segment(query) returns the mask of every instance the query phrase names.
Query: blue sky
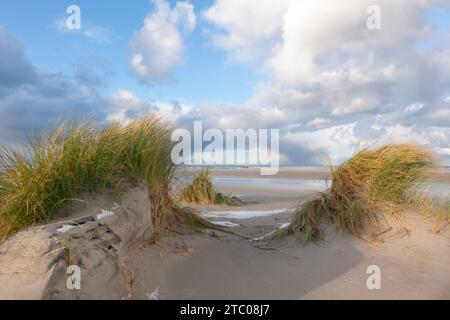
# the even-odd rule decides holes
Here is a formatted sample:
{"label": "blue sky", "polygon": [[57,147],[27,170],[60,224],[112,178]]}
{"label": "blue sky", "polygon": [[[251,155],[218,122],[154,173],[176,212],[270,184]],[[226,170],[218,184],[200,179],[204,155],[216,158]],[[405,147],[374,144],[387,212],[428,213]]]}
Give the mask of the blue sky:
{"label": "blue sky", "polygon": [[[194,32],[188,35],[185,40],[186,46],[185,58],[182,64],[173,69],[173,82],[152,86],[141,85],[130,76],[128,60],[128,43],[134,32],[140,28],[146,15],[154,9],[154,5],[148,0],[133,0],[131,6],[129,1],[83,0],[78,1],[48,0],[38,1],[20,0],[16,1],[2,0],[0,4],[0,23],[23,43],[27,55],[34,64],[55,72],[62,72],[67,75],[73,74],[73,65],[81,63],[89,65],[96,58],[103,58],[108,64],[111,72],[105,80],[105,86],[102,90],[107,94],[122,86],[128,88],[143,98],[184,101],[190,103],[199,103],[207,101],[220,101],[234,103],[241,103],[250,97],[253,87],[262,75],[245,65],[233,63],[227,59],[225,52],[213,47],[204,28],[206,23],[200,18]],[[55,20],[67,17],[66,8],[72,4],[80,5],[82,16],[82,29],[96,26],[108,29],[105,39],[97,40],[78,34],[65,34],[58,31],[55,26]],[[209,6],[212,1],[194,1],[196,11],[200,12]]]}
{"label": "blue sky", "polygon": [[[374,4],[369,0],[350,0],[343,2],[331,0],[216,0],[200,1],[134,0],[81,0],[75,1],[55,0],[0,0],[0,140],[4,143],[14,140],[24,128],[39,131],[55,118],[93,115],[105,121],[153,112],[169,118],[177,126],[190,127],[195,119],[204,121],[205,127],[230,128],[276,128],[281,130],[281,154],[283,164],[321,165],[328,156],[337,163],[359,148],[385,142],[417,142],[425,145],[438,154],[445,163],[450,163],[450,2],[443,0],[379,0],[381,26],[380,30],[369,30],[366,25],[368,6]],[[67,16],[66,8],[74,3],[81,8],[82,30],[70,32],[62,27]]]}

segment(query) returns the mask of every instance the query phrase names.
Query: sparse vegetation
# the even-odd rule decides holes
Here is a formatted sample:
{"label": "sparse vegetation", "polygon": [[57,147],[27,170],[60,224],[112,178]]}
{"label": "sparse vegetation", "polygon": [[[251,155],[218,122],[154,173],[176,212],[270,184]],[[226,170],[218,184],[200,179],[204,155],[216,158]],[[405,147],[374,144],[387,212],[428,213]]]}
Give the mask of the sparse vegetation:
{"label": "sparse vegetation", "polygon": [[203,169],[194,179],[191,183],[184,188],[181,192],[180,200],[184,202],[193,204],[214,205],[236,205],[236,199],[222,194],[217,192],[214,187],[212,181],[211,175],[209,169]]}
{"label": "sparse vegetation", "polygon": [[443,206],[443,211],[447,218],[448,219],[450,219],[450,201],[446,201],[448,202]]}
{"label": "sparse vegetation", "polygon": [[443,202],[445,203],[439,202],[432,207],[434,212],[433,211],[434,214],[437,218],[434,227],[434,233],[438,234],[440,233],[447,228],[450,224],[450,201]]}
{"label": "sparse vegetation", "polygon": [[417,204],[414,193],[410,192],[411,187],[425,178],[425,172],[435,164],[435,158],[431,153],[417,146],[408,144],[389,144],[375,150],[364,150],[359,152],[332,172],[332,184],[329,190],[315,195],[310,199],[300,204],[289,227],[278,232],[277,237],[289,235],[294,235],[302,244],[321,241],[323,237],[322,224],[332,224],[339,230],[361,238],[366,230],[370,228],[380,228],[384,214],[400,212],[407,207]]}
{"label": "sparse vegetation", "polygon": [[44,135],[38,140],[30,139],[27,147],[22,151],[4,147],[0,149],[0,183],[0,242],[13,233],[26,227],[51,220],[60,208],[88,193],[114,189],[118,182],[128,182],[132,184],[145,183],[148,187],[153,221],[157,238],[166,229],[169,217],[177,217],[201,226],[209,226],[207,222],[202,220],[190,211],[177,206],[170,196],[170,183],[175,167],[171,159],[171,152],[173,145],[170,139],[172,128],[158,118],[142,118],[127,124],[116,123],[102,129],[85,122],[80,122],[73,124],[64,124]]}

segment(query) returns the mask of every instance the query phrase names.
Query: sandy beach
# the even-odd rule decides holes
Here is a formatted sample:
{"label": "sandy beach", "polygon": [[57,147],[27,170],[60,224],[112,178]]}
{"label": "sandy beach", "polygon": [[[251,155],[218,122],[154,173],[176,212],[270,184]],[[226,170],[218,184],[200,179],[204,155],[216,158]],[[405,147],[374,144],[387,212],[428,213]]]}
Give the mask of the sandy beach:
{"label": "sandy beach", "polygon": [[[296,170],[296,180],[282,179],[256,179],[236,171],[215,172],[214,182],[219,191],[237,196],[247,203],[238,207],[216,206],[196,206],[199,214],[210,221],[229,228],[230,233],[213,230],[195,232],[179,229],[156,245],[144,240],[151,229],[145,188],[137,188],[130,191],[121,199],[110,197],[95,197],[78,206],[66,217],[60,217],[49,225],[37,227],[19,233],[0,246],[0,299],[244,299],[450,299],[450,235],[448,228],[440,234],[433,233],[434,221],[418,214],[411,214],[401,221],[392,224],[393,228],[369,241],[354,238],[338,233],[330,227],[326,229],[326,241],[320,245],[313,244],[303,247],[290,240],[276,241],[260,241],[267,235],[287,224],[298,202],[314,192],[327,189],[322,172],[304,170],[304,176]],[[69,263],[81,266],[81,290],[68,290],[66,268]],[[366,269],[372,265],[379,266],[381,271],[381,290],[369,290],[366,283],[369,276]]]}

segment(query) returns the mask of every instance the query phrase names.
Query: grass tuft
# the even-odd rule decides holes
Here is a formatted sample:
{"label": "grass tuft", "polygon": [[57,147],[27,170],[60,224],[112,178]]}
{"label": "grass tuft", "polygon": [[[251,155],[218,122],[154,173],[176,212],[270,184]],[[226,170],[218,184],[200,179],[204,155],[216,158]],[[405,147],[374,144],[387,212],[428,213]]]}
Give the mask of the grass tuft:
{"label": "grass tuft", "polygon": [[237,201],[233,198],[217,192],[214,187],[212,181],[211,174],[209,169],[203,169],[194,179],[191,183],[184,188],[181,192],[180,200],[183,202],[192,204],[213,205],[235,205]]}
{"label": "grass tuft", "polygon": [[183,214],[183,210],[179,210],[170,196],[170,184],[175,168],[171,158],[171,152],[174,144],[171,140],[172,128],[158,118],[145,117],[126,124],[115,123],[103,128],[99,128],[86,122],[79,122],[72,124],[64,124],[37,139],[29,139],[27,146],[21,151],[4,147],[0,147],[0,203],[0,243],[13,233],[38,223],[47,222],[63,207],[85,195],[104,190],[111,190],[124,181],[137,185],[143,182],[148,186],[152,220],[156,230],[157,238],[164,232],[168,220],[172,215]]}
{"label": "grass tuft", "polygon": [[323,240],[322,224],[333,224],[337,229],[354,236],[361,237],[370,228],[380,228],[383,220],[383,214],[401,212],[403,208],[412,206],[416,203],[415,194],[409,191],[415,184],[423,181],[426,170],[434,166],[435,158],[431,153],[415,145],[409,144],[389,144],[375,150],[364,150],[359,152],[332,172],[332,184],[328,191],[314,195],[311,199],[299,204],[289,227],[278,232],[276,237],[294,235],[298,241],[304,244]]}

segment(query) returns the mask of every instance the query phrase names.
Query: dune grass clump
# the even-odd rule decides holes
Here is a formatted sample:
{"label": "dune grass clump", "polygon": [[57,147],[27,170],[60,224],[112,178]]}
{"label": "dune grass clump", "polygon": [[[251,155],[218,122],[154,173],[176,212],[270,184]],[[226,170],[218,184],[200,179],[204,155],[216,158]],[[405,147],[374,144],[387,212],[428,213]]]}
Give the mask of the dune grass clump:
{"label": "dune grass clump", "polygon": [[425,177],[425,171],[434,166],[435,158],[431,153],[415,145],[407,144],[387,144],[375,150],[364,150],[359,152],[332,172],[332,183],[329,189],[300,204],[289,227],[280,231],[277,236],[294,235],[302,243],[317,242],[323,240],[323,232],[320,227],[323,224],[332,224],[339,230],[354,236],[361,237],[370,228],[380,228],[384,214],[399,212],[415,203],[413,194],[410,190],[416,183],[420,183]]}
{"label": "dune grass clump", "polygon": [[176,205],[170,196],[170,184],[175,167],[171,159],[172,143],[171,138],[172,128],[158,118],[141,118],[127,124],[115,123],[102,129],[87,123],[64,124],[44,135],[39,140],[31,139],[23,151],[4,147],[0,149],[0,204],[0,242],[10,235],[22,229],[35,224],[49,221],[65,205],[82,197],[99,191],[115,189],[117,185],[126,182],[135,185],[144,183],[148,186],[152,220],[158,238],[166,227],[168,219],[174,216],[197,225],[205,226],[208,224],[191,212]]}
{"label": "dune grass clump", "polygon": [[443,206],[443,211],[448,219],[450,219],[450,201],[446,201],[448,202]]}
{"label": "dune grass clump", "polygon": [[200,218],[193,210],[181,206],[174,201],[171,195],[171,183],[176,167],[171,159],[171,155],[175,142],[171,141],[172,128],[165,123],[157,119],[150,121],[144,118],[136,120],[126,126],[114,125],[107,130],[107,135],[111,135],[119,147],[119,160],[122,164],[127,175],[132,178],[135,182],[144,181],[148,188],[149,195],[148,196],[150,202],[152,213],[152,221],[156,231],[155,236],[156,239],[160,238],[163,232],[167,230],[169,221],[173,218],[184,224],[196,227],[205,228],[215,228],[212,224]]}
{"label": "dune grass clump", "polygon": [[444,201],[446,202],[438,201],[437,203],[433,204],[434,214],[438,219],[438,223],[436,223],[434,227],[435,233],[439,233],[445,229],[446,229],[446,227],[450,225],[450,200]]}
{"label": "dune grass clump", "polygon": [[22,151],[3,147],[0,151],[0,165],[2,169],[0,181],[0,241],[4,240],[6,236],[23,228],[37,223],[50,220],[60,207],[83,193],[89,193],[108,186],[118,170],[117,165],[113,160],[112,145],[108,146],[101,143],[100,136],[87,125],[79,123],[72,126],[63,125],[43,136],[38,140],[30,139],[27,147]]}
{"label": "dune grass clump", "polygon": [[214,205],[235,205],[236,201],[232,198],[216,191],[213,185],[210,170],[208,169],[203,169],[194,179],[191,183],[184,188],[181,192],[180,200],[184,202],[193,204]]}
{"label": "dune grass clump", "polygon": [[107,142],[112,141],[115,145],[115,155],[121,168],[123,175],[130,179],[133,184],[137,184],[142,181],[147,185],[149,194],[148,197],[151,205],[152,213],[152,221],[158,233],[165,228],[166,221],[165,216],[172,213],[173,208],[173,204],[169,195],[170,183],[175,167],[171,159],[171,152],[173,145],[170,138],[172,130],[168,125],[157,119],[148,119],[144,118],[135,120],[124,126],[118,123],[114,124],[105,130],[102,135]]}

